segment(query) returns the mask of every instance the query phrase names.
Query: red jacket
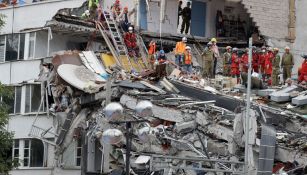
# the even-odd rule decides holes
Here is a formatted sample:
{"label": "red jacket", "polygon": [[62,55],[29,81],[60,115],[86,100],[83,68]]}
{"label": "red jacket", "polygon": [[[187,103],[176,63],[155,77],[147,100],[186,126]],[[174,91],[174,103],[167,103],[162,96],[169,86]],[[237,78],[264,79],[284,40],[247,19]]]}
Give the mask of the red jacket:
{"label": "red jacket", "polygon": [[304,60],[301,67],[299,79],[297,80],[302,81],[307,81],[307,60]]}
{"label": "red jacket", "polygon": [[243,71],[242,69],[242,71],[247,73],[248,69],[248,53],[244,53],[241,57],[241,62]]}
{"label": "red jacket", "polygon": [[124,36],[124,41],[127,47],[130,48],[135,48],[137,46],[136,41],[137,43],[136,39],[136,35],[133,33],[126,32]]}
{"label": "red jacket", "polygon": [[262,67],[263,69],[265,67],[265,63],[266,55],[268,54],[260,54],[258,55],[259,59],[259,63]]}
{"label": "red jacket", "polygon": [[274,58],[274,54],[272,52],[268,52],[266,55],[265,60],[265,64],[264,68],[265,74],[271,75],[272,73],[272,62]]}
{"label": "red jacket", "polygon": [[240,60],[237,54],[235,53],[233,53],[231,59],[232,60],[231,67],[231,74],[234,75],[239,75],[240,73],[239,67],[240,61]]}
{"label": "red jacket", "polygon": [[254,52],[252,55],[252,67],[254,71],[258,73],[259,69],[259,58],[258,54]]}

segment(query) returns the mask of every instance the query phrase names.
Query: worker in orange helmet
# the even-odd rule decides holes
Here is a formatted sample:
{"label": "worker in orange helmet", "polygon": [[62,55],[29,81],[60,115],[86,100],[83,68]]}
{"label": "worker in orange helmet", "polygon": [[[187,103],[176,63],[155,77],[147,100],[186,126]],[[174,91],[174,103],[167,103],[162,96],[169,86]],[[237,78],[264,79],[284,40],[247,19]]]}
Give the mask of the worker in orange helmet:
{"label": "worker in orange helmet", "polygon": [[270,46],[268,49],[268,51],[265,58],[265,65],[264,69],[265,75],[265,81],[267,81],[268,85],[271,85],[272,67],[272,62],[275,56],[274,55],[273,50]]}
{"label": "worker in orange helmet", "polygon": [[298,79],[299,83],[304,84],[306,84],[307,82],[307,56],[305,53],[304,55],[303,53],[302,58],[304,58],[304,60],[302,64],[301,68],[299,72],[299,77]]}
{"label": "worker in orange helmet", "polygon": [[156,47],[156,43],[153,39],[149,44],[148,53],[148,58],[147,63],[148,61],[149,68],[153,70],[154,68],[155,59]]}
{"label": "worker in orange helmet", "polygon": [[237,51],[238,53],[238,48],[233,48],[232,58],[230,59],[232,59],[231,68],[231,73],[232,77],[237,78],[237,84],[240,83],[240,78],[239,80],[240,72],[239,67],[240,61],[239,57]]}

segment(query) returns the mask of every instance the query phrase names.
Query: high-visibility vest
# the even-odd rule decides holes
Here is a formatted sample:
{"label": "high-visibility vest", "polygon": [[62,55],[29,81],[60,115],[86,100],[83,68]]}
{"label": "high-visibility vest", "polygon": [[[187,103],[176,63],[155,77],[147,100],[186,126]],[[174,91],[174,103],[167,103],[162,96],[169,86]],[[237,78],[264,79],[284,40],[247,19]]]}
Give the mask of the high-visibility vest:
{"label": "high-visibility vest", "polygon": [[182,42],[177,42],[175,50],[175,54],[183,54],[185,51],[186,44],[185,43],[181,41]]}
{"label": "high-visibility vest", "polygon": [[188,52],[185,52],[184,63],[188,65],[190,65],[192,62],[192,54]]}
{"label": "high-visibility vest", "polygon": [[156,44],[155,43],[150,45],[148,50],[148,54],[154,54],[156,51]]}

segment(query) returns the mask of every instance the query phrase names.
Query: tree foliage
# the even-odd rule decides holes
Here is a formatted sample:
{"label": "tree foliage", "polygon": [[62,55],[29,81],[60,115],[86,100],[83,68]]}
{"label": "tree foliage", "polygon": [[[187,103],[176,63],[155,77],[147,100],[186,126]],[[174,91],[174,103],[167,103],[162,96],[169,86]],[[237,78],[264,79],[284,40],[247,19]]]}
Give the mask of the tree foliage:
{"label": "tree foliage", "polygon": [[2,14],[0,14],[0,30],[5,24],[4,18],[6,17],[6,16]]}
{"label": "tree foliage", "polygon": [[4,98],[5,99],[13,98],[13,88],[7,87],[3,85],[0,82],[0,98],[1,96],[0,105],[0,174],[8,174],[9,171],[13,168],[17,166],[17,161],[13,160],[12,159],[12,154],[11,149],[12,151],[13,137],[13,133],[7,131],[7,125],[9,117],[8,112],[9,107],[5,102]]}

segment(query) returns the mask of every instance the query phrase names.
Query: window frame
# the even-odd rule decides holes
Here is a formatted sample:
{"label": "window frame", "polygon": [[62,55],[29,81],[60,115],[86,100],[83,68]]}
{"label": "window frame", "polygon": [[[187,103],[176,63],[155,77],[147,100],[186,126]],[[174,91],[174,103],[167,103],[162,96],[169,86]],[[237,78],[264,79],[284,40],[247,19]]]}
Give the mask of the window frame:
{"label": "window frame", "polygon": [[[74,160],[74,166],[79,167],[81,167],[82,159],[82,141],[80,137],[79,139],[75,139],[75,152],[74,157],[75,155]],[[80,150],[80,156],[78,156],[78,150]],[[78,165],[78,159],[80,159],[80,165]],[[79,145],[80,142],[80,147]]]}
{"label": "window frame", "polygon": [[[41,109],[39,112],[37,108],[37,111],[32,111],[32,94],[34,91],[34,90],[32,91],[33,86],[38,85],[42,85],[40,84],[25,84],[24,93],[24,114],[45,113],[46,113],[45,105],[43,104]],[[29,101],[26,100],[28,100],[27,97],[27,87],[30,87],[29,96]],[[26,105],[29,104],[29,109],[27,112],[27,108]],[[41,99],[42,97],[40,97],[39,105],[40,105],[41,101]],[[40,96],[41,96],[41,87],[40,89]],[[45,98],[47,97],[43,96],[44,100],[46,100]],[[37,107],[39,108],[39,106]]]}

